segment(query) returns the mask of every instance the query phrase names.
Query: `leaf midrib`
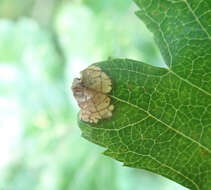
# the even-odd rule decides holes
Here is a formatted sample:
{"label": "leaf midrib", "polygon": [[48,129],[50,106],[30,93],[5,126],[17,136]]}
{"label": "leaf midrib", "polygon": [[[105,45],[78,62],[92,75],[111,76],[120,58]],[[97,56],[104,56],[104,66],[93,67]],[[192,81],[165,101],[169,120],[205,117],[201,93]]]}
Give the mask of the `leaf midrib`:
{"label": "leaf midrib", "polygon": [[[149,116],[153,118],[167,127],[173,131],[187,139],[196,144],[206,151],[210,153],[211,153],[211,150],[207,147],[203,145],[199,142],[186,135],[169,125],[164,122],[147,111],[140,107],[125,100],[124,100],[112,95],[109,95],[110,97],[115,99],[119,101],[127,104],[138,109],[143,111],[144,112]],[[197,89],[207,95],[211,97],[211,94],[203,89],[195,85],[189,81],[176,74],[176,73],[169,69],[165,69],[169,72],[167,72],[163,75],[159,76],[160,75],[145,74],[140,72],[127,69],[116,69],[112,68],[114,69],[104,69],[107,70],[111,70],[111,71],[115,70],[120,71],[124,71],[131,72],[143,75],[147,75],[151,76],[162,77],[168,74],[168,73],[172,73],[173,74],[181,80],[185,82],[192,87],[196,88]],[[126,59],[125,60],[126,62]]]}
{"label": "leaf midrib", "polygon": [[207,95],[211,97],[211,93],[210,93],[207,91],[203,89],[189,81],[190,80],[185,79],[176,73],[169,69],[169,72],[173,74],[175,76],[181,80],[185,82],[192,87],[196,88],[197,89]]}
{"label": "leaf midrib", "polygon": [[[187,176],[182,174],[181,172],[174,168],[173,168],[170,166],[166,164],[161,162],[151,155],[150,154],[146,155],[142,155],[142,154],[129,150],[131,151],[124,152],[126,153],[130,153],[130,152],[137,155],[141,156],[145,156],[149,157],[153,160],[155,161],[162,166],[163,166],[171,170],[179,175],[183,177],[193,184],[196,188],[197,190],[201,190],[200,189],[197,183]],[[121,130],[123,127],[119,129],[108,129],[96,127],[92,126],[93,129],[98,130],[103,130],[114,131]],[[98,144],[98,142],[92,139],[91,141],[96,144]],[[134,123],[135,124],[136,123],[138,123],[144,120],[145,119],[147,118],[145,118],[139,121]],[[85,139],[86,137],[83,132],[82,135]],[[88,126],[90,126],[86,123],[83,123]],[[104,147],[108,148],[105,144]],[[130,125],[126,125],[129,127]],[[132,123],[131,126],[132,125],[133,125]]]}
{"label": "leaf midrib", "polygon": [[[195,186],[197,190],[201,190],[200,189],[197,183],[187,176],[182,173],[178,170],[166,164],[161,162],[154,157],[150,154],[146,155],[143,155],[139,153],[132,151],[128,149],[128,151],[124,153],[130,153],[130,152],[137,155],[145,157],[148,157],[155,161],[160,165],[169,169],[188,180],[190,182]],[[114,131],[119,131],[125,128],[130,127],[134,125],[136,125],[142,122],[151,116],[149,114],[148,116],[142,119],[131,124],[129,124],[125,126],[118,129],[114,129],[102,128],[92,126],[93,129],[97,130]],[[110,95],[110,97],[117,99],[119,101],[121,100],[115,97]],[[120,141],[126,146],[128,146],[124,144],[123,141]],[[123,102],[122,99],[121,102]],[[109,148],[106,146],[105,146],[105,147]],[[140,109],[142,110],[141,107]],[[92,141],[94,142],[93,139]],[[131,105],[130,103],[129,105]],[[97,145],[97,142],[96,143]]]}
{"label": "leaf midrib", "polygon": [[108,95],[111,97],[114,99],[115,99],[120,102],[128,104],[130,106],[140,110],[146,113],[150,117],[161,123],[168,128],[173,131],[180,135],[189,140],[193,143],[197,144],[199,146],[203,149],[210,153],[211,153],[211,150],[207,147],[203,145],[199,142],[186,135],[178,130],[167,124],[147,111],[140,107],[136,105],[126,101],[127,100],[124,100],[113,95]]}

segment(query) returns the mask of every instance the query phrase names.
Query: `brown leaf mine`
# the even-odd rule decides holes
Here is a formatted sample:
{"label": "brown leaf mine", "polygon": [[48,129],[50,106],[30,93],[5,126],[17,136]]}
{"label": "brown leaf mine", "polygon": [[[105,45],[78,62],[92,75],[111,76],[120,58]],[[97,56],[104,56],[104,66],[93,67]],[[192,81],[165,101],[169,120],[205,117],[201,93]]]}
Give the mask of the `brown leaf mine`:
{"label": "brown leaf mine", "polygon": [[110,104],[110,98],[106,95],[111,91],[112,87],[112,84],[110,78],[103,72],[102,72],[100,68],[96,66],[89,66],[88,68],[80,72],[81,77],[79,78],[74,78],[72,86],[73,94],[78,103],[79,107],[81,108],[80,115],[80,119],[86,122],[95,123],[97,123],[100,119],[112,117],[112,111],[114,108],[114,106]]}

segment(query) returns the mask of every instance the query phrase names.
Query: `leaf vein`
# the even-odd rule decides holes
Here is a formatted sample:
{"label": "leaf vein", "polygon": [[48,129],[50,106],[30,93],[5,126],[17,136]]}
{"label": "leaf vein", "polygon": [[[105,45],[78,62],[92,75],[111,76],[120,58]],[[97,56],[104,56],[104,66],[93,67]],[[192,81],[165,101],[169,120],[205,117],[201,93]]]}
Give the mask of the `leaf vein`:
{"label": "leaf vein", "polygon": [[197,89],[207,95],[211,97],[211,93],[210,93],[203,89],[192,83],[186,79],[185,79],[177,74],[171,70],[168,71],[171,73],[181,80],[185,82],[191,86]]}
{"label": "leaf vein", "polygon": [[189,10],[192,14],[194,17],[196,21],[200,26],[202,30],[203,32],[204,30],[204,32],[208,37],[211,41],[211,36],[210,35],[199,19],[189,4],[187,0],[183,0],[186,5],[187,6]]}
{"label": "leaf vein", "polygon": [[150,155],[143,155],[133,151],[127,151],[132,153],[135,154],[136,154],[140,156],[146,156],[151,158],[151,159],[155,161],[162,166],[163,166],[173,171],[179,175],[180,175],[185,178],[189,181],[195,186],[197,190],[200,190],[199,185],[198,187],[198,183],[197,185],[193,180],[188,177],[184,175],[179,171],[166,164],[161,162],[152,156]]}
{"label": "leaf vein", "polygon": [[203,145],[195,140],[179,131],[171,126],[167,124],[147,111],[142,108],[138,106],[128,102],[115,96],[111,95],[109,96],[119,101],[120,102],[125,103],[131,106],[144,112],[157,121],[161,123],[165,126],[169,128],[171,130],[182,136],[187,139],[191,141],[192,142],[193,142],[202,148],[210,153],[211,153],[211,150],[207,147]]}

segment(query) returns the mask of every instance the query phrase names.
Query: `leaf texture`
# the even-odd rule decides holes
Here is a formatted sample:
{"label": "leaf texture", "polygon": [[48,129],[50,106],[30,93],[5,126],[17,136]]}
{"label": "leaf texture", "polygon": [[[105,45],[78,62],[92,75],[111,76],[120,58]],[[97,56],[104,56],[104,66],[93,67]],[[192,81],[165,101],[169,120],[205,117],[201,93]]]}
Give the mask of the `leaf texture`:
{"label": "leaf texture", "polygon": [[125,59],[116,59],[94,64],[99,67],[111,78],[113,89],[109,95],[114,106],[113,116],[109,119],[102,120],[97,124],[90,124],[79,120],[79,125],[82,131],[82,136],[89,140],[106,148],[105,154],[122,162],[126,166],[145,169],[167,177],[193,190],[209,190],[211,187],[211,0],[199,0],[136,0],[137,5],[142,9],[136,13],[144,22],[151,32],[152,30],[156,42],[168,67],[169,68],[160,68],[152,66],[136,61]]}

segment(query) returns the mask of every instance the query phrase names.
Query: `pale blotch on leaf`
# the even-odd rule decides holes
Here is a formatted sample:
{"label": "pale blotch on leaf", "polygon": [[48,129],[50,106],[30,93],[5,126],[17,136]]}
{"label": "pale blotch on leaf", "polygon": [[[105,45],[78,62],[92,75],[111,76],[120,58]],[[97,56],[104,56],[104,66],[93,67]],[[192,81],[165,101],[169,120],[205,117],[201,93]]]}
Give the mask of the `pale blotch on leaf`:
{"label": "pale blotch on leaf", "polygon": [[112,112],[114,108],[114,106],[110,104],[110,99],[107,94],[108,93],[110,92],[112,88],[112,84],[110,79],[99,67],[95,66],[89,66],[88,68],[80,72],[80,78],[74,78],[72,86],[73,94],[78,103],[79,107],[81,108],[80,115],[80,119],[86,122],[92,123],[96,123],[101,119],[108,118],[112,116]]}

